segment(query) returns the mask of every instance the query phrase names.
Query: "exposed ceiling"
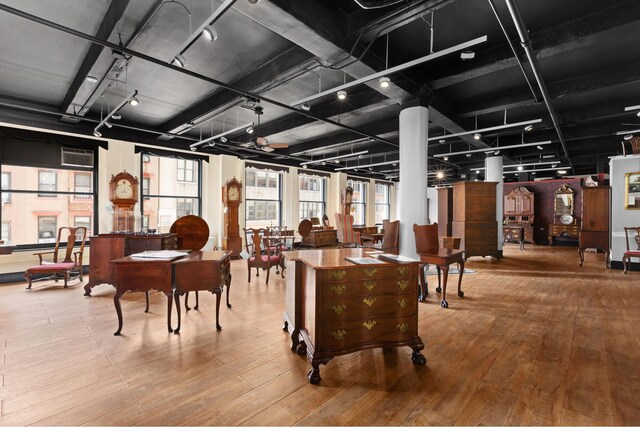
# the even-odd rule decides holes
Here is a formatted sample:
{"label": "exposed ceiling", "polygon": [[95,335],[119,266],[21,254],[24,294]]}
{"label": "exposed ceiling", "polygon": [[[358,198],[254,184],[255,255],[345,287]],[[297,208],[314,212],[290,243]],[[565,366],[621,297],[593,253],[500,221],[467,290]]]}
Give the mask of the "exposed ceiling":
{"label": "exposed ceiling", "polygon": [[[249,136],[243,129],[225,135],[227,142],[216,139],[214,145],[198,144],[198,152],[230,154],[289,165],[366,150],[367,154],[311,166],[324,170],[360,165],[355,174],[380,178],[397,177],[399,140],[398,114],[407,105],[430,105],[429,169],[445,171],[447,182],[472,173],[502,146],[550,140],[551,144],[500,150],[506,164],[558,161],[573,176],[607,171],[607,158],[632,148],[617,132],[640,129],[638,110],[625,111],[625,107],[640,105],[640,2],[632,0],[537,0],[440,0],[388,1],[389,6],[365,10],[357,3],[383,5],[383,1],[327,0],[95,0],[90,2],[79,0],[16,0],[0,2],[0,122],[92,135],[99,122],[137,89],[140,105],[125,104],[118,113],[123,117],[99,128],[101,136],[187,150],[190,145],[248,123],[260,119],[260,130]],[[391,86],[381,89],[377,78],[347,88],[347,98],[339,101],[333,88],[433,53],[437,58],[389,75]],[[541,118],[528,133],[521,126],[484,132],[478,141],[470,133],[441,140],[438,136],[461,133]],[[439,55],[444,50],[484,35],[488,40],[472,47],[475,58],[462,61],[459,51]],[[202,27],[212,23],[219,38],[211,43],[202,36]],[[491,151],[443,157],[442,153],[497,147]],[[295,102],[325,91],[329,92],[308,102],[308,112]],[[275,148],[269,153],[254,143],[259,135]],[[170,63],[178,53],[187,61],[184,69]],[[557,171],[539,171],[535,177],[556,176]],[[370,163],[389,163],[370,168]]]}

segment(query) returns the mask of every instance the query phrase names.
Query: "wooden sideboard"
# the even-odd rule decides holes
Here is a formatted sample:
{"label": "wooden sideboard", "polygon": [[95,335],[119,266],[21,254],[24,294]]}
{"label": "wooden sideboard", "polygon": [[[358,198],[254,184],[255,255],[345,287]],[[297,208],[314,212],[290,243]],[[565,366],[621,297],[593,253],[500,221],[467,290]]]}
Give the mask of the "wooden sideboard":
{"label": "wooden sideboard", "polygon": [[496,182],[464,182],[453,183],[453,215],[452,232],[453,236],[461,238],[461,249],[465,250],[465,259],[476,255],[498,257],[498,241],[496,211]]}
{"label": "wooden sideboard", "polygon": [[177,248],[177,239],[175,234],[141,235],[117,233],[111,234],[102,234],[90,237],[89,282],[84,286],[85,296],[90,296],[93,287],[103,283],[107,283],[115,286],[115,268],[109,261],[127,256],[134,253],[142,252],[148,250],[168,250]]}
{"label": "wooden sideboard", "polygon": [[333,246],[337,246],[337,230],[333,229],[322,229],[318,230],[312,230],[309,235],[302,240],[303,245],[312,247]]}
{"label": "wooden sideboard", "polygon": [[606,186],[599,186],[595,187],[582,187],[582,223],[581,230],[579,234],[579,250],[580,266],[582,266],[584,259],[584,250],[588,248],[593,248],[601,250],[605,252],[605,268],[608,264],[610,246],[609,243],[609,220],[610,198],[610,187]]}
{"label": "wooden sideboard", "polygon": [[285,252],[289,271],[286,286],[285,330],[291,333],[292,349],[300,354],[306,353],[311,362],[312,368],[307,375],[311,384],[320,382],[319,365],[328,363],[334,356],[342,355],[369,348],[408,346],[413,349],[412,360],[414,364],[422,365],[427,361],[420,352],[425,347],[418,333],[418,303],[417,294],[418,262],[404,263],[387,262],[373,265],[356,264],[346,261],[345,257],[364,257],[367,249],[328,249]]}
{"label": "wooden sideboard", "polygon": [[574,223],[565,225],[566,224],[549,224],[549,234],[548,238],[550,247],[554,242],[554,238],[559,237],[567,238],[575,241],[579,239],[580,226],[574,220]]}

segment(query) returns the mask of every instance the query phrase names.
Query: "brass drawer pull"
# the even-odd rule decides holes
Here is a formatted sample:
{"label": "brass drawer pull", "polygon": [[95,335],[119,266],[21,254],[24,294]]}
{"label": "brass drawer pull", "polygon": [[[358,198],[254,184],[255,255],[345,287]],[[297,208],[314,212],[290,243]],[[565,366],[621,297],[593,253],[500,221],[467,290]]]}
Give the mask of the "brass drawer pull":
{"label": "brass drawer pull", "polygon": [[337,286],[332,286],[332,290],[334,291],[336,295],[340,295],[346,291],[346,286],[342,285],[335,285]]}
{"label": "brass drawer pull", "polygon": [[407,280],[399,280],[398,283],[398,287],[402,290],[406,290],[409,285],[409,281]]}
{"label": "brass drawer pull", "polygon": [[370,307],[374,304],[377,299],[376,297],[368,297],[364,299],[363,298],[363,302],[369,306]]}
{"label": "brass drawer pull", "polygon": [[363,285],[368,291],[372,291],[377,285],[377,282],[375,281],[366,281]]}
{"label": "brass drawer pull", "polygon": [[408,324],[406,323],[400,323],[402,324],[398,324],[397,327],[401,332],[406,332],[409,328]]}
{"label": "brass drawer pull", "polygon": [[377,322],[375,320],[371,321],[372,320],[363,322],[363,326],[369,330],[370,330],[375,326]]}
{"label": "brass drawer pull", "polygon": [[409,273],[410,269],[408,266],[402,266],[398,267],[399,274],[402,276],[405,276]]}
{"label": "brass drawer pull", "polygon": [[341,329],[334,331],[330,334],[337,340],[342,340],[346,334],[346,331],[344,330],[339,330]]}
{"label": "brass drawer pull", "polygon": [[371,277],[377,273],[377,268],[368,268],[364,270],[366,275],[369,277]]}
{"label": "brass drawer pull", "polygon": [[343,305],[338,304],[340,305],[332,305],[331,308],[334,312],[338,315],[342,314],[345,310],[346,308],[346,306],[342,304]]}
{"label": "brass drawer pull", "polygon": [[334,270],[336,271],[332,271],[331,273],[334,279],[340,280],[344,278],[346,276],[347,272],[344,270]]}
{"label": "brass drawer pull", "polygon": [[398,300],[398,303],[401,308],[405,308],[407,306],[408,302],[408,300],[403,298],[403,299]]}

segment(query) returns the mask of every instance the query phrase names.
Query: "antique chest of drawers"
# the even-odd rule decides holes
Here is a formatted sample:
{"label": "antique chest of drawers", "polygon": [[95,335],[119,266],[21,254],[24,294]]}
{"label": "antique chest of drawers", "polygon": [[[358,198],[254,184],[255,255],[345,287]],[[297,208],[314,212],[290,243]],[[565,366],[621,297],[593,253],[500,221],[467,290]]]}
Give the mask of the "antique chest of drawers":
{"label": "antique chest of drawers", "polygon": [[417,365],[427,362],[420,352],[424,346],[417,332],[418,308],[417,291],[418,263],[389,263],[361,265],[345,261],[345,257],[363,256],[364,249],[331,249],[322,251],[297,251],[285,253],[291,269],[287,277],[287,309],[285,313],[285,326],[292,334],[293,349],[306,354],[311,360],[312,368],[308,375],[311,384],[320,381],[319,364],[325,364],[335,356],[370,348],[408,346],[414,350],[412,359]]}
{"label": "antique chest of drawers", "polygon": [[579,238],[580,226],[576,223],[566,225],[562,224],[549,224],[549,236],[548,234],[549,245],[553,245],[554,237],[566,237],[577,240]]}

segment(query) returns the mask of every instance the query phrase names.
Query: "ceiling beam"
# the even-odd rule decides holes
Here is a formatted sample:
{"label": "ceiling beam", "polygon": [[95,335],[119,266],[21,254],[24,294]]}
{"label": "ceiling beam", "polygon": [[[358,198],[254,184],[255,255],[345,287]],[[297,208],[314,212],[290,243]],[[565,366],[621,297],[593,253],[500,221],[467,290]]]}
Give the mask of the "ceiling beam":
{"label": "ceiling beam", "polygon": [[[569,54],[573,49],[586,48],[600,42],[603,38],[616,37],[623,34],[637,34],[640,29],[640,2],[630,1],[575,20],[531,34],[531,41],[536,50],[536,58],[541,61],[556,55]],[[485,50],[470,64],[463,64],[453,69],[455,72],[432,79],[431,84],[434,90],[440,89],[492,73],[518,66],[518,63],[506,42],[498,46]]]}
{"label": "ceiling beam", "polygon": [[[68,111],[78,92],[81,87],[85,82],[87,76],[95,64],[104,48],[97,44],[91,43],[83,60],[59,108],[61,112],[77,113],[73,111]],[[109,39],[114,29],[123,16],[130,0],[112,0],[94,37],[105,40]]]}

